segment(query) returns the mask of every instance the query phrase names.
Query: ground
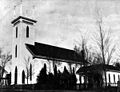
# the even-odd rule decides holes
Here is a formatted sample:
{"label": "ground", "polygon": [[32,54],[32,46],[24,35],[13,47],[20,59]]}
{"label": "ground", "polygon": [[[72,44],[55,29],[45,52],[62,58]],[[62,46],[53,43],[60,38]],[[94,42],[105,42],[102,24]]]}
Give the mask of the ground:
{"label": "ground", "polygon": [[91,89],[87,90],[89,89],[83,90],[37,90],[23,89],[10,87],[8,88],[0,88],[0,92],[117,92],[117,89],[119,88],[115,87],[111,87],[101,88]]}
{"label": "ground", "polygon": [[0,89],[0,92],[116,92],[116,89],[108,90],[96,90],[98,89],[94,90],[82,90],[84,91],[80,90],[82,91],[78,90],[77,91],[73,90],[29,90],[15,89]]}
{"label": "ground", "polygon": [[0,92],[97,92],[95,91],[69,91],[71,90],[67,91],[68,90],[64,91],[66,90],[60,90],[62,91],[56,90],[57,91],[53,90],[11,90],[7,89],[4,89],[0,90]]}

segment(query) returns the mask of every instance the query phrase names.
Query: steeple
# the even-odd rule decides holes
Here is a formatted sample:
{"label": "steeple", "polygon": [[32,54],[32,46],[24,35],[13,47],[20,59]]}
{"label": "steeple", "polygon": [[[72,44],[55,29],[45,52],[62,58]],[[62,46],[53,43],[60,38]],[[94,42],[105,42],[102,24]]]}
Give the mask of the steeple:
{"label": "steeple", "polygon": [[15,19],[10,23],[13,25],[13,29],[12,34],[13,34],[12,39],[12,61],[13,65],[12,76],[12,85],[14,82],[14,72],[15,72],[14,70],[17,65],[18,71],[18,84],[19,84],[23,83],[21,82],[21,78],[22,70],[24,70],[25,66],[24,67],[25,58],[26,58],[31,55],[28,50],[27,50],[25,45],[26,43],[30,44],[34,44],[35,40],[35,24],[37,21],[30,18],[26,16],[24,16],[23,11],[23,2],[24,1],[20,0],[19,4],[15,6],[14,13],[15,17],[14,15]]}

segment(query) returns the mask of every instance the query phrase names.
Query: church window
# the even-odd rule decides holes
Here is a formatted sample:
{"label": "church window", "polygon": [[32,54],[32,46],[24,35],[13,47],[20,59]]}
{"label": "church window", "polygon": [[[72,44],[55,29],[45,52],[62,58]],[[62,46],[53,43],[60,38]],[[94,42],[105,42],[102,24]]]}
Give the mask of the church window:
{"label": "church window", "polygon": [[29,27],[27,25],[26,30],[26,36],[28,39],[29,35]]}
{"label": "church window", "polygon": [[113,75],[114,81],[115,84],[115,74]]}
{"label": "church window", "polygon": [[120,80],[120,75],[118,75],[118,80]]}
{"label": "church window", "polygon": [[111,80],[110,82],[111,78],[110,80],[110,74],[108,74],[109,82],[110,84]]}
{"label": "church window", "polygon": [[18,27],[16,27],[16,39],[18,36]]}
{"label": "church window", "polygon": [[17,44],[15,47],[15,57],[17,57]]}

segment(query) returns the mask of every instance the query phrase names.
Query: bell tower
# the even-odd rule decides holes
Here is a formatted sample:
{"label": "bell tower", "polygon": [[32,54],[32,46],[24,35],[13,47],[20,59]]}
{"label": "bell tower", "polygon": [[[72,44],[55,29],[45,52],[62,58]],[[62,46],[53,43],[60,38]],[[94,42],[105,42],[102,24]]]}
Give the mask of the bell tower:
{"label": "bell tower", "polygon": [[13,66],[12,69],[13,67],[12,72],[12,84],[14,84],[15,67],[17,66],[18,70],[18,73],[17,76],[18,74],[17,78],[18,76],[17,80],[18,84],[21,84],[22,82],[22,72],[24,65],[25,58],[30,55],[30,54],[26,48],[25,45],[25,43],[32,44],[34,44],[35,40],[35,31],[34,26],[37,21],[34,20],[26,17],[20,16],[18,17],[11,22],[13,26],[12,37],[13,41],[12,39],[12,62]]}

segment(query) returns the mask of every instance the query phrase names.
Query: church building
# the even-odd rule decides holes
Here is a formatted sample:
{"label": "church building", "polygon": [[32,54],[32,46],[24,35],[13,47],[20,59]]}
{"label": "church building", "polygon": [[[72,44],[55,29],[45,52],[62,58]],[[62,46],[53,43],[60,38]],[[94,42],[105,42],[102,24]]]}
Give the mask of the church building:
{"label": "church building", "polygon": [[[24,9],[23,11],[22,1],[21,4],[18,10],[17,9],[15,10],[16,18],[12,20],[12,22],[11,23],[13,28],[12,33],[12,67],[11,84],[22,84],[22,71],[24,70],[26,75],[27,68],[28,68],[30,64],[30,62],[34,62],[36,58],[38,59],[44,59],[50,61],[68,62],[72,62],[73,63],[74,61],[78,62],[80,61],[78,57],[79,57],[75,51],[63,48],[58,47],[45,44],[35,42],[35,26],[37,22],[36,20],[29,18],[29,16],[24,15]],[[25,84],[28,83],[26,79],[25,81]],[[33,83],[32,79],[29,83]],[[34,77],[34,80],[36,80],[36,77]],[[54,66],[53,65],[49,66],[50,67]],[[20,12],[21,13],[16,13],[16,12]],[[37,60],[39,61],[41,60]],[[17,74],[16,72],[17,70]],[[16,79],[16,83],[15,81]],[[29,63],[26,63],[27,62]],[[50,68],[49,69],[50,71]]]}

